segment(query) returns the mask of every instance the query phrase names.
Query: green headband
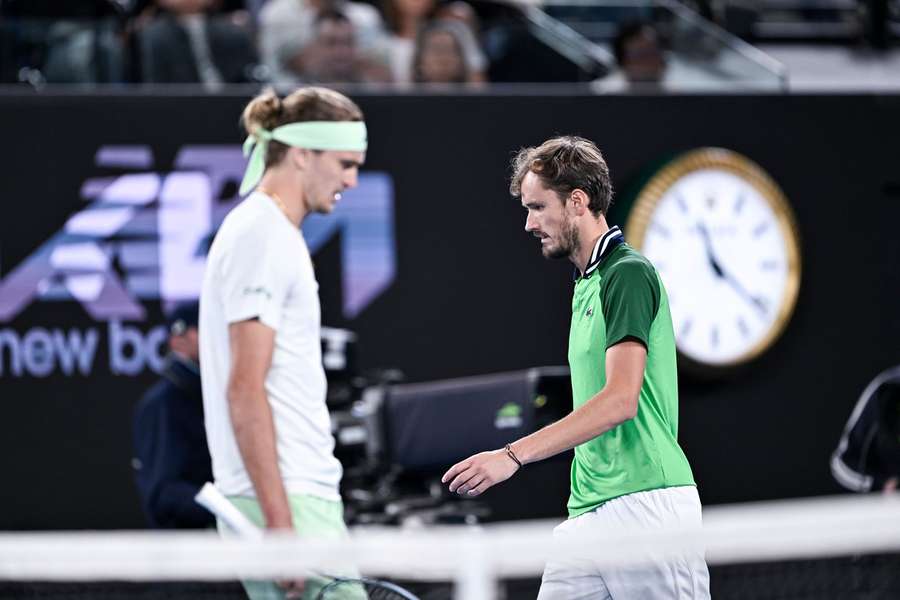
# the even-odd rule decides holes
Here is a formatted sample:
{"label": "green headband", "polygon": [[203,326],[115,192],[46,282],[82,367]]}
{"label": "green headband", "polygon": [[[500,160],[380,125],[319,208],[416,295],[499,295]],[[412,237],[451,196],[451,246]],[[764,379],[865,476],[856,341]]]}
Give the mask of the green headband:
{"label": "green headband", "polygon": [[351,151],[364,152],[367,148],[367,131],[364,121],[309,121],[292,123],[278,127],[271,131],[261,128],[246,138],[243,147],[244,156],[251,156],[239,192],[243,196],[254,188],[262,177],[265,167],[265,158],[269,140],[274,140],[290,146],[316,150]]}

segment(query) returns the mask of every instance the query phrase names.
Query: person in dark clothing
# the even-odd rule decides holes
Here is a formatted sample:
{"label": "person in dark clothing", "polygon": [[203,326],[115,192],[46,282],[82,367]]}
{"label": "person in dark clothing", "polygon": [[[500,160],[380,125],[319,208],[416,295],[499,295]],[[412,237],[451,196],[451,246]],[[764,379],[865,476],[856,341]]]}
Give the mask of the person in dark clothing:
{"label": "person in dark clothing", "polygon": [[666,61],[662,41],[656,29],[652,24],[645,22],[631,22],[622,26],[617,33],[613,41],[613,48],[616,61],[626,80],[630,84],[645,85],[649,84],[656,85],[663,81],[666,69]]}
{"label": "person in dark clothing", "polygon": [[161,12],[141,30],[138,36],[141,60],[142,79],[146,83],[198,83],[213,91],[225,84],[252,82],[255,78],[253,71],[258,59],[250,30],[223,15],[212,15],[213,0],[156,0]]}
{"label": "person in dark clothing", "polygon": [[846,425],[838,447],[832,456],[831,463],[832,474],[843,487],[857,492],[867,492],[877,490],[892,492],[897,489],[900,476],[900,365],[879,374],[864,390]]}
{"label": "person in dark clothing", "polygon": [[192,303],[177,306],[168,319],[170,353],[160,381],[147,391],[136,407],[134,416],[135,476],[143,510],[151,528],[204,528],[214,526],[214,517],[193,500],[203,483],[213,480],[204,423],[199,366],[198,321],[198,304]]}

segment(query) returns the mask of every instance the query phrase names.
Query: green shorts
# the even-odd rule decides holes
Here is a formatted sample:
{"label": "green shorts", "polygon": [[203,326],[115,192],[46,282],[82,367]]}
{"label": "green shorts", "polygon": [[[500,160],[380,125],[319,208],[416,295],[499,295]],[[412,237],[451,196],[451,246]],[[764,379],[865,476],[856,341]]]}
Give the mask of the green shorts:
{"label": "green shorts", "polygon": [[[343,506],[341,502],[327,500],[314,496],[302,494],[289,495],[294,528],[299,536],[322,539],[347,538],[348,532],[343,519]],[[284,593],[273,581],[242,581],[250,600],[284,600]],[[265,525],[261,508],[255,498],[240,496],[230,496],[229,501],[254,523],[261,527]],[[306,579],[302,600],[315,600],[319,592],[329,581],[315,576]],[[366,595],[362,588],[350,587],[342,588],[339,596],[328,593],[328,599],[354,600],[365,599]],[[358,578],[359,574],[354,568],[348,568],[339,573],[343,577]],[[224,535],[232,534],[226,525],[219,520],[218,529]]]}

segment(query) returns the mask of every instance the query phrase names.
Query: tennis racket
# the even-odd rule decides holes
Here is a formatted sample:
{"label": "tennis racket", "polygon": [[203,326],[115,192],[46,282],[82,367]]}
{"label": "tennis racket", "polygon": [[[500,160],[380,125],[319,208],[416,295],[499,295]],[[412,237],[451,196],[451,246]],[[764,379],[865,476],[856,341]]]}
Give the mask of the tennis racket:
{"label": "tennis racket", "polygon": [[368,578],[343,578],[339,577],[322,587],[314,600],[355,600],[359,599],[378,600],[419,600],[419,598],[408,591],[393,583],[386,581]]}
{"label": "tennis racket", "polygon": [[[419,598],[401,587],[386,581],[366,578],[333,577],[317,573],[314,577],[324,579],[325,583],[316,596],[314,600],[419,600]],[[195,497],[195,501],[219,518],[242,537],[253,539],[262,538],[262,531],[244,515],[211,483],[206,483]]]}

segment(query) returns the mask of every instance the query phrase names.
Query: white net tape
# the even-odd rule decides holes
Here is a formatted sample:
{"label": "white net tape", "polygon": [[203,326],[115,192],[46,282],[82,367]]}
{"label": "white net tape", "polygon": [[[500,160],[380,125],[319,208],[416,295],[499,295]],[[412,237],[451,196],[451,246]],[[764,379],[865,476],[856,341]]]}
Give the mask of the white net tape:
{"label": "white net tape", "polygon": [[493,583],[497,578],[538,576],[549,557],[590,554],[596,560],[616,566],[637,562],[649,547],[657,553],[674,552],[686,547],[705,546],[708,564],[754,562],[900,551],[900,496],[869,496],[763,503],[706,508],[703,529],[645,532],[609,531],[600,536],[578,536],[554,541],[550,532],[557,523],[544,521],[478,527],[446,527],[412,530],[384,529],[356,529],[349,540],[331,541],[272,535],[259,539],[220,539],[215,532],[178,533],[174,532],[0,533],[0,579],[43,581],[125,581],[232,580],[236,578],[272,579],[322,570],[351,561],[365,574],[428,581],[455,581],[457,598],[472,600],[493,598]]}

